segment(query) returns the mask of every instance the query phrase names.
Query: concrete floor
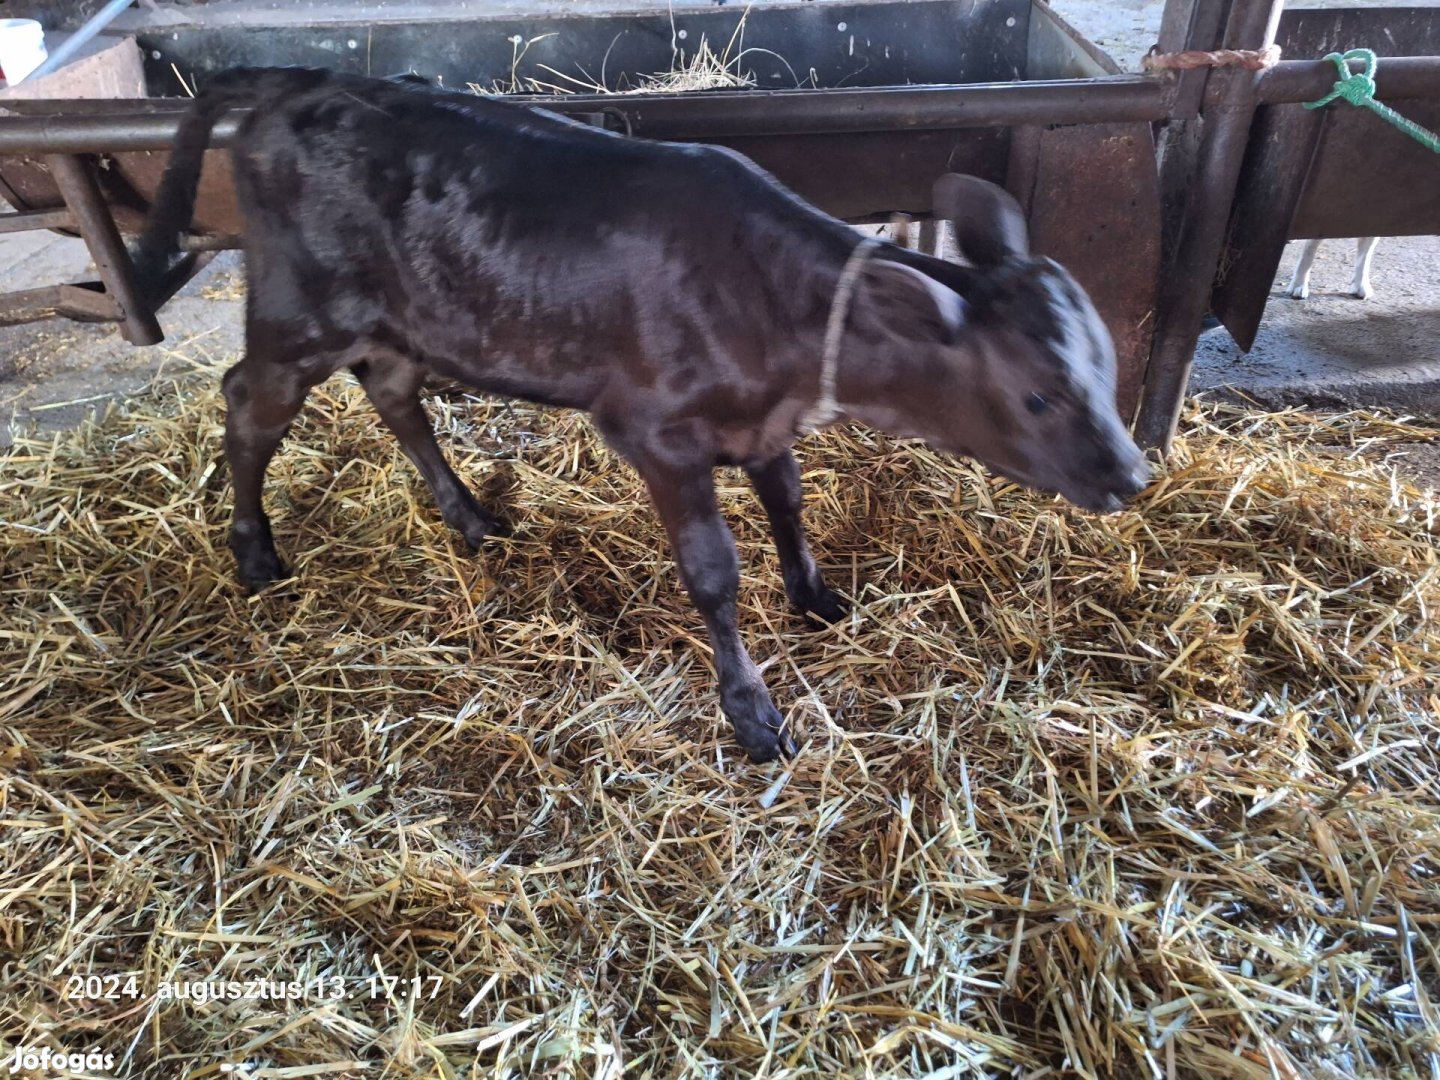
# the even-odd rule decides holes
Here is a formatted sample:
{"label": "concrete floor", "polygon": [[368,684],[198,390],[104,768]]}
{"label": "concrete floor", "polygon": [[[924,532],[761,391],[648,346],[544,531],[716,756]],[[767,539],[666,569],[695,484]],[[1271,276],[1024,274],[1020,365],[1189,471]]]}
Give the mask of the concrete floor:
{"label": "concrete floor", "polygon": [[[1299,244],[1287,254],[1254,350],[1242,355],[1222,329],[1204,335],[1197,354],[1192,389],[1207,390],[1230,386],[1260,402],[1387,406],[1440,420],[1440,237],[1382,239],[1373,267],[1374,298],[1360,302],[1342,293],[1349,279],[1353,245],[1343,241],[1326,242],[1314,267],[1310,300],[1293,302],[1283,291]],[[8,445],[16,430],[54,430],[66,427],[109,398],[134,392],[157,374],[191,362],[186,356],[217,361],[238,355],[241,345],[238,256],[221,255],[161,313],[168,341],[151,349],[126,346],[113,328],[60,321],[0,328],[0,446]],[[1124,69],[1134,70],[1157,34],[1161,0],[1057,0],[1056,7],[1080,32],[1110,52]],[[47,234],[0,235],[0,291],[93,276],[82,243]],[[278,5],[272,0],[218,0],[206,7],[225,11],[238,20],[262,13],[316,11],[316,3]],[[640,6],[641,0],[514,0],[514,6],[582,10]],[[173,7],[160,0],[157,13],[135,10],[125,18],[188,18],[186,6]],[[468,0],[425,0],[428,8],[466,9]],[[411,11],[411,0],[389,0],[386,15]],[[1308,0],[1306,6],[1355,6],[1356,0]],[[510,0],[484,0],[486,12]],[[1440,0],[1421,0],[1421,6],[1440,5]]]}
{"label": "concrete floor", "polygon": [[[243,339],[239,283],[242,277],[241,260],[236,253],[222,253],[160,313],[167,340],[156,347],[138,348],[126,344],[113,326],[56,319],[15,326],[0,326],[0,447],[9,446],[17,432],[64,430],[107,402],[140,391],[157,377],[194,365],[239,355]],[[76,280],[94,280],[94,271],[82,241],[45,233],[20,233],[0,236],[0,292]]]}
{"label": "concrete floor", "polygon": [[1253,350],[1244,355],[1222,329],[1202,335],[1192,376],[1192,390],[1232,386],[1265,404],[1379,405],[1440,419],[1440,237],[1382,238],[1376,251],[1372,273],[1375,295],[1363,302],[1348,294],[1355,250],[1350,240],[1323,242],[1311,274],[1309,299],[1290,299],[1287,279],[1298,256],[1299,241],[1291,243]]}

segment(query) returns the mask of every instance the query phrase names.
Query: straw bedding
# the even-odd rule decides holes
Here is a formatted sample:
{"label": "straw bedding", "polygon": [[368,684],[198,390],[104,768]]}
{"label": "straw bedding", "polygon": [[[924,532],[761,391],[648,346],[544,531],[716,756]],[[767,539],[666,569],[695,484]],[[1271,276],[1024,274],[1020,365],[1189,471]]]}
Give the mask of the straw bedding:
{"label": "straw bedding", "polygon": [[[461,472],[508,513],[516,534],[473,559],[441,524],[421,483],[356,389],[335,383],[315,395],[271,471],[276,537],[299,571],[290,585],[248,600],[232,585],[216,371],[55,440],[19,443],[0,471],[0,950],[2,1043],[113,1051],[116,1075],[375,1076],[1431,1077],[1440,1074],[1440,795],[1436,505],[1381,463],[1387,445],[1433,442],[1432,430],[1383,418],[1193,408],[1169,470],[1129,513],[1098,519],[908,444],[847,428],[801,446],[816,551],[856,609],[844,625],[814,630],[788,613],[758,509],[734,475],[722,481],[744,561],[742,625],[804,750],[793,764],[753,767],[737,753],[717,708],[703,636],[639,486],[578,416],[452,397],[429,403]],[[183,981],[320,979],[344,978],[343,999],[176,1001],[159,987]],[[128,995],[68,1001],[72,975],[136,977]],[[421,979],[419,1000],[377,984],[375,974]]]}

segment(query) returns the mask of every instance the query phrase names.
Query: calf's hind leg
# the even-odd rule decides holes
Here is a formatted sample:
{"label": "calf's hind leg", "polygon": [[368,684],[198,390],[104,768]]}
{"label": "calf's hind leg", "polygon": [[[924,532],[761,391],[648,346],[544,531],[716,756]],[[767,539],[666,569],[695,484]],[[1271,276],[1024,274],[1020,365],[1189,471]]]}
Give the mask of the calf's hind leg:
{"label": "calf's hind leg", "polygon": [[237,573],[243,585],[256,592],[288,574],[276,551],[270,524],[261,504],[265,469],[299,410],[309,388],[292,367],[258,360],[252,353],[227,371],[222,384],[227,404],[225,450],[232,477],[235,502],[229,543],[237,562]]}
{"label": "calf's hind leg", "polygon": [[496,518],[480,506],[467,486],[460,480],[444,457],[418,396],[424,375],[417,364],[400,356],[388,355],[356,363],[351,367],[383,421],[396,437],[405,453],[424,478],[436,499],[445,522],[463,536],[472,549],[478,549],[486,537],[496,531],[498,523]]}

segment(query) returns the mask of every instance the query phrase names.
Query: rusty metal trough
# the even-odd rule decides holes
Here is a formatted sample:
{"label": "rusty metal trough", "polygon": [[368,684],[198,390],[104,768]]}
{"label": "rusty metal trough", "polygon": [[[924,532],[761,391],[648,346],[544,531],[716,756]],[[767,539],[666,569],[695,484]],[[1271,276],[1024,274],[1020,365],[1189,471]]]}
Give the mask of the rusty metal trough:
{"label": "rusty metal trough", "polygon": [[[1329,50],[1368,45],[1386,55],[1379,96],[1427,127],[1440,123],[1440,9],[1377,9],[1282,13],[1283,0],[1169,0],[1159,50],[1261,49],[1278,41],[1288,59],[1263,71],[1205,66],[1176,74],[1124,75],[1039,0],[821,1],[732,10],[709,7],[602,16],[477,17],[440,24],[374,21],[220,29],[198,25],[140,37],[149,99],[0,101],[0,194],[15,210],[0,217],[0,231],[48,227],[85,237],[102,281],[0,296],[0,323],[54,315],[114,322],[135,345],[162,339],[156,311],[142,299],[121,237],[137,231],[161,175],[184,102],[176,71],[199,80],[235,64],[314,64],[382,75],[406,70],[487,90],[595,83],[619,92],[693,54],[702,39],[755,85],[729,91],[516,94],[519,100],[642,137],[717,142],[744,152],[821,208],[856,223],[929,216],[931,184],[944,171],[967,171],[1006,185],[1027,209],[1035,248],[1064,262],[1089,290],[1114,334],[1121,359],[1120,404],[1147,445],[1168,446],[1203,317],[1212,307],[1244,347],[1253,339],[1284,243],[1294,237],[1440,233],[1440,159],[1359,109],[1304,110],[1298,103],[1324,96],[1336,78]],[[240,246],[241,225],[223,147],[239,117],[220,123],[202,180],[191,261],[160,291],[171,296],[215,249]],[[1360,195],[1342,180],[1359,162],[1368,180]]]}

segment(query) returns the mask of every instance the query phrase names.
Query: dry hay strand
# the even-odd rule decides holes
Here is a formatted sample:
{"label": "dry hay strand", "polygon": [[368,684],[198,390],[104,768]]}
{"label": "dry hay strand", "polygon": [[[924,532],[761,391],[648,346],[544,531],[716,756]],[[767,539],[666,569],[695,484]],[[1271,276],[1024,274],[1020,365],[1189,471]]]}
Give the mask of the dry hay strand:
{"label": "dry hay strand", "polygon": [[628,86],[628,77],[622,76],[618,86],[609,86],[603,69],[597,78],[581,69],[579,76],[567,74],[545,64],[535,64],[537,68],[553,78],[545,79],[521,75],[518,69],[532,45],[557,35],[551,33],[526,40],[517,35],[512,38],[512,61],[508,79],[495,79],[488,88],[473,82],[466,84],[473,93],[500,96],[520,94],[640,94],[673,93],[722,89],[749,89],[757,85],[753,74],[741,69],[746,54],[758,52],[784,59],[769,49],[743,47],[743,36],[750,9],[746,7],[723,50],[717,54],[703,33],[689,57],[676,39],[672,44],[672,67],[668,70],[639,77],[638,85]]}
{"label": "dry hay strand", "polygon": [[[804,750],[794,763],[756,768],[740,758],[718,711],[703,635],[639,485],[578,415],[462,399],[429,402],[458,466],[514,523],[516,535],[475,558],[442,526],[421,483],[355,388],[333,384],[315,395],[270,472],[274,527],[297,578],[254,600],[233,586],[215,373],[52,440],[18,443],[0,473],[4,616],[0,626],[0,927],[4,1053],[20,1045],[113,1051],[118,1075],[621,1076],[1433,1077],[1440,1066],[1437,736],[1440,707],[1436,502],[1367,457],[1436,433],[1395,419],[1192,408],[1169,469],[1128,513],[1095,518],[909,444],[848,428],[803,443],[809,523],[830,578],[856,602],[844,624],[816,631],[788,614],[760,514],[737,478],[721,481],[745,565],[742,625]],[[161,987],[202,980],[260,994],[261,983],[306,982],[300,999],[178,1000]]]}
{"label": "dry hay strand", "polygon": [[715,54],[703,34],[695,52],[687,61],[681,53],[678,64],[671,70],[644,77],[634,93],[672,93],[702,90],[751,88],[756,84],[753,75],[739,70],[744,52],[731,56],[734,38],[722,54]]}
{"label": "dry hay strand", "polygon": [[198,295],[205,300],[231,302],[244,301],[248,288],[242,273],[230,272],[198,289]]}

